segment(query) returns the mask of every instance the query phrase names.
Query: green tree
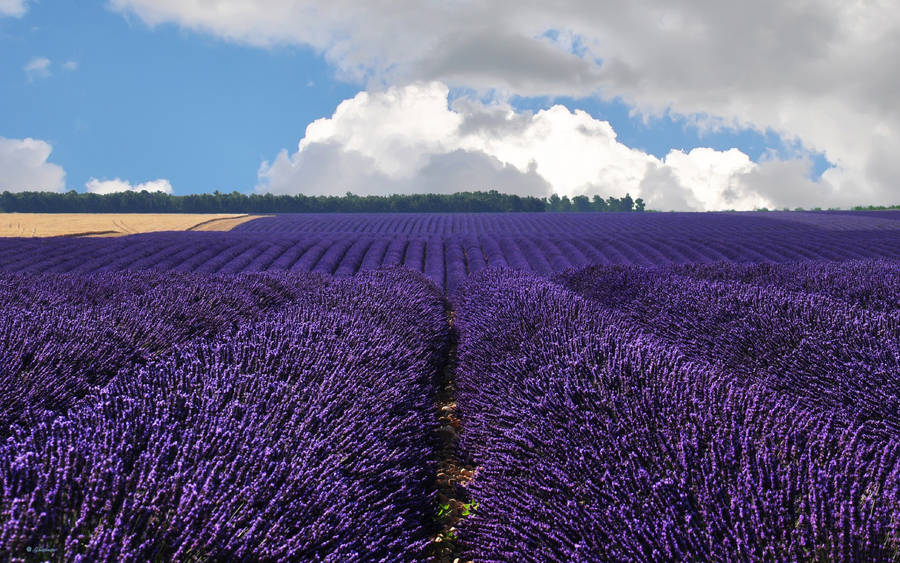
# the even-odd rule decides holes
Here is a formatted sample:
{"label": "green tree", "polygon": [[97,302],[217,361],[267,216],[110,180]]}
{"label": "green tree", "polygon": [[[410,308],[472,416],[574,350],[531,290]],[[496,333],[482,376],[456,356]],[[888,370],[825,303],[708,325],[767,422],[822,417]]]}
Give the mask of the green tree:
{"label": "green tree", "polygon": [[588,212],[592,210],[591,203],[588,197],[584,195],[579,195],[572,198],[572,203],[574,211],[579,212]]}

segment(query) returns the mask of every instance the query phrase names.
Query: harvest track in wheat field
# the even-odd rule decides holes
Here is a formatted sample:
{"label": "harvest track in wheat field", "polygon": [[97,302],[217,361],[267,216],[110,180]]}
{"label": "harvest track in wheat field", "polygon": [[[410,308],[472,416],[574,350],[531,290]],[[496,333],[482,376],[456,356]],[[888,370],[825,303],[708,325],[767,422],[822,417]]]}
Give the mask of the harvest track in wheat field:
{"label": "harvest track in wheat field", "polygon": [[283,215],[246,221],[229,232],[162,232],[111,238],[0,239],[0,559],[26,561],[35,545],[57,560],[488,561],[807,560],[892,561],[900,552],[900,212],[622,213]]}
{"label": "harvest track in wheat field", "polygon": [[244,214],[236,214],[116,213],[0,213],[0,237],[98,236],[109,237],[149,232],[190,230],[211,231],[227,231],[244,222],[258,218]]}

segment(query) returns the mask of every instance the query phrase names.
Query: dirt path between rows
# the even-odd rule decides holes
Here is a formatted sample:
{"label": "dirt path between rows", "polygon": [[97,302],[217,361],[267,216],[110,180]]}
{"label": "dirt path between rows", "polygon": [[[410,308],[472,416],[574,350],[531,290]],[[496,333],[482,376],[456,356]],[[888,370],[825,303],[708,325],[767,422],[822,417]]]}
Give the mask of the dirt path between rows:
{"label": "dirt path between rows", "polygon": [[442,379],[436,402],[436,415],[440,426],[438,431],[440,440],[437,480],[438,498],[437,517],[441,527],[428,549],[429,561],[441,563],[472,563],[461,555],[465,551],[465,546],[459,541],[457,527],[461,520],[471,514],[475,509],[464,488],[472,481],[478,469],[462,457],[458,447],[458,436],[462,429],[462,422],[459,417],[456,399],[456,333],[453,326],[455,313],[449,310],[448,317],[453,340],[442,375]]}

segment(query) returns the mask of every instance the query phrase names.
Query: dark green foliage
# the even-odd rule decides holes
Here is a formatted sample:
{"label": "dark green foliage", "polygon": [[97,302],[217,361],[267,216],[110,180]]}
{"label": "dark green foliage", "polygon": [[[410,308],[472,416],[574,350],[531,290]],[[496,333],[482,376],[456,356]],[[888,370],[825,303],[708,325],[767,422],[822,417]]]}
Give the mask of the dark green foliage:
{"label": "dark green foliage", "polygon": [[182,196],[151,192],[122,192],[103,195],[71,191],[64,193],[37,192],[1,193],[0,198],[0,212],[53,213],[328,213],[336,212],[351,213],[407,212],[412,213],[453,212],[643,211],[643,202],[639,199],[633,202],[628,194],[622,200],[611,197],[606,200],[596,194],[591,201],[583,195],[571,199],[554,194],[549,198],[524,197],[500,193],[495,190],[484,192],[460,192],[452,194],[421,194],[378,196],[359,196],[349,192],[343,196],[319,196],[229,193],[195,194]]}
{"label": "dark green foliage", "polygon": [[886,206],[882,205],[877,206],[873,205],[865,206],[854,206],[851,210],[858,211],[871,211],[892,210],[896,210],[900,209],[900,204],[895,205],[890,205]]}

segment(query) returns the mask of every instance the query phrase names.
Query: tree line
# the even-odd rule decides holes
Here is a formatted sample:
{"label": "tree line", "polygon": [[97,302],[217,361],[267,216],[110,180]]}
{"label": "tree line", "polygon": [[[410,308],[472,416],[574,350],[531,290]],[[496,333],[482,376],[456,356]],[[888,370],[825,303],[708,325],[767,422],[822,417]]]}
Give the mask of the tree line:
{"label": "tree line", "polygon": [[852,210],[857,211],[872,211],[895,210],[900,210],[900,205],[869,205],[867,206],[856,206],[852,207]]}
{"label": "tree line", "polygon": [[0,212],[61,213],[245,213],[266,214],[275,213],[388,212],[643,212],[645,203],[639,198],[633,200],[628,194],[621,198],[594,196],[590,198],[582,195],[571,198],[554,194],[548,198],[502,194],[495,190],[484,192],[460,192],[452,194],[423,194],[376,196],[358,196],[349,192],[343,196],[321,196],[229,193],[195,194],[181,196],[147,191],[104,194],[85,193],[72,190],[64,193],[44,192],[3,192],[0,196]]}

